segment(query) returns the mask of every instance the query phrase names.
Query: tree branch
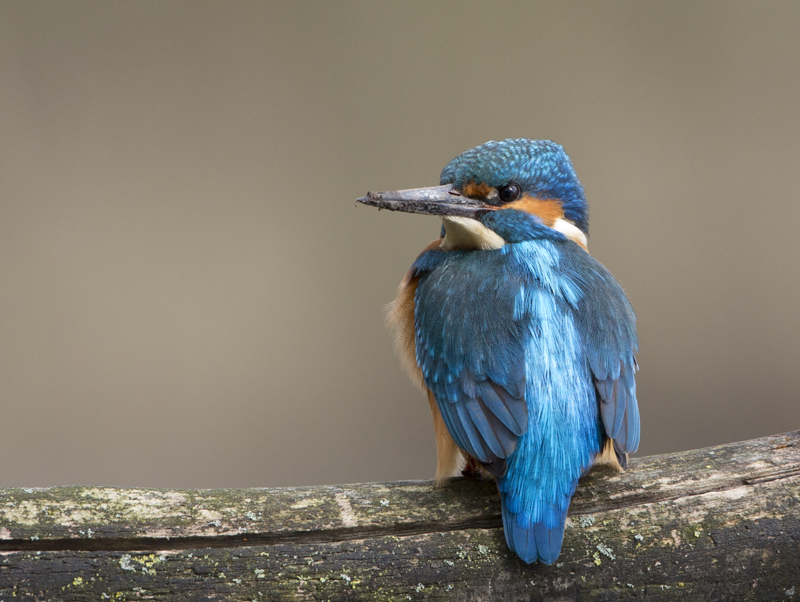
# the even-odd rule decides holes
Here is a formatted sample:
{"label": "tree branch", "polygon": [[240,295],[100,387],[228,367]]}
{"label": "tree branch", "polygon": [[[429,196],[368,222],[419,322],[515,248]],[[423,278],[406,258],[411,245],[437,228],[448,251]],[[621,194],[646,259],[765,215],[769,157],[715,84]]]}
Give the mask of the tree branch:
{"label": "tree branch", "polygon": [[427,481],[273,489],[211,490],[151,490],[86,487],[0,490],[0,598],[64,600],[141,599],[198,600],[423,600],[599,600],[644,598],[658,600],[800,599],[800,431],[700,450],[634,459],[628,471],[619,475],[601,467],[582,479],[572,503],[561,557],[555,566],[525,565],[507,550],[502,533],[498,497],[493,482],[461,478],[438,490]]}

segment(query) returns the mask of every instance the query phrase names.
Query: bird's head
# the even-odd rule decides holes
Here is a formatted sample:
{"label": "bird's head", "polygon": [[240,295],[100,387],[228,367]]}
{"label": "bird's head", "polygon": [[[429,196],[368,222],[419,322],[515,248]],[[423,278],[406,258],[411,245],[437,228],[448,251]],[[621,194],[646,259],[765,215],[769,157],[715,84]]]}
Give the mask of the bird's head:
{"label": "bird's head", "polygon": [[508,242],[516,242],[544,236],[550,230],[557,231],[585,247],[588,233],[588,209],[583,190],[569,158],[560,145],[550,141],[522,139],[509,139],[501,141],[491,141],[464,152],[448,163],[441,173],[440,186],[368,194],[357,200],[365,204],[391,210],[436,215],[443,217],[445,232],[443,248],[497,248]]}

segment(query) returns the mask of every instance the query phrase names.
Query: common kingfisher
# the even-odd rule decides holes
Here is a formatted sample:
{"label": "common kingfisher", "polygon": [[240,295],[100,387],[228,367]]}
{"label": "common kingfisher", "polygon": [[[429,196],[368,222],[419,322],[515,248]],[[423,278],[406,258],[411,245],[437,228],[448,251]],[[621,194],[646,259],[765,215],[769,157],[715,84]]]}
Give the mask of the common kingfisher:
{"label": "common kingfisher", "polygon": [[560,554],[568,508],[580,477],[598,462],[612,463],[621,470],[638,447],[640,427],[635,385],[637,338],[634,313],[625,293],[609,271],[587,252],[588,208],[583,188],[563,147],[547,140],[508,139],[488,142],[463,153],[444,166],[439,186],[368,194],[357,201],[383,209],[441,216],[441,236],[422,251],[401,283],[396,300],[390,305],[389,322],[401,358],[413,381],[427,394],[434,423],[437,451],[436,484],[441,484],[471,462],[495,477],[499,492],[506,544],[526,563],[552,564]]}

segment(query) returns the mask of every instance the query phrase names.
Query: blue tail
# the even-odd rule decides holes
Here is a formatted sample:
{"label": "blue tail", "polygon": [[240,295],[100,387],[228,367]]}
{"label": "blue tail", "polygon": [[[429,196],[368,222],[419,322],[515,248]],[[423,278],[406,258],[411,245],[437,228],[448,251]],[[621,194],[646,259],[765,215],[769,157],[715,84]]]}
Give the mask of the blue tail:
{"label": "blue tail", "polygon": [[501,503],[503,523],[505,536],[508,547],[513,551],[526,563],[530,564],[538,560],[544,564],[549,565],[556,561],[560,553],[562,545],[566,519],[567,509],[559,510],[553,505],[552,509],[558,517],[555,528],[547,528],[544,522],[534,523],[531,528],[523,528],[518,521],[518,516],[506,509],[505,494],[501,494]]}

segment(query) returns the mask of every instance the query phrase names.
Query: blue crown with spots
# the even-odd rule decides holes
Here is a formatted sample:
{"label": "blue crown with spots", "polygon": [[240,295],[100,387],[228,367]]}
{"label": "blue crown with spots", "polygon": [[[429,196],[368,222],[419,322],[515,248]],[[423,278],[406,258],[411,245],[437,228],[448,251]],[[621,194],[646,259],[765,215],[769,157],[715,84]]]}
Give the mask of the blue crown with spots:
{"label": "blue crown with spots", "polygon": [[521,186],[525,193],[544,199],[557,199],[562,202],[565,216],[584,232],[588,234],[588,209],[583,188],[573,168],[570,158],[559,144],[548,140],[533,140],[520,138],[497,141],[490,141],[462,153],[447,164],[441,173],[440,184],[451,184],[460,187],[472,181],[494,187],[501,186],[514,182]]}

